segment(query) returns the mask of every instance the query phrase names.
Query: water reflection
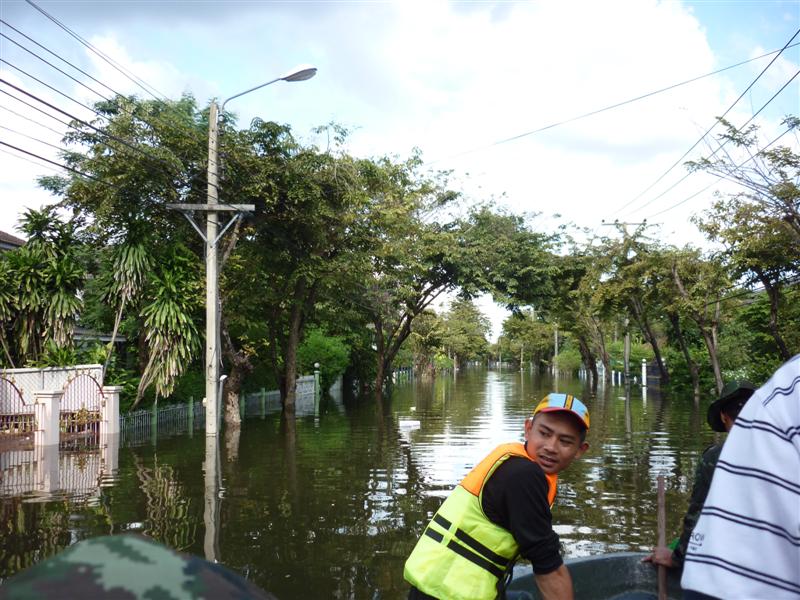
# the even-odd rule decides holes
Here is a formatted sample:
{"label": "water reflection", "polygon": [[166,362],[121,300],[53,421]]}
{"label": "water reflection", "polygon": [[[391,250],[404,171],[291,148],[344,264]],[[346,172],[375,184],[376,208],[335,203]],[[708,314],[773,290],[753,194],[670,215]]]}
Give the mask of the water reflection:
{"label": "water reflection", "polygon": [[[23,461],[7,453],[0,454],[0,531],[0,577],[5,577],[80,539],[106,533],[138,530],[178,549],[224,563],[284,600],[295,598],[401,598],[405,593],[401,567],[420,533],[449,490],[497,443],[522,439],[522,425],[540,397],[555,387],[555,381],[529,372],[466,370],[452,376],[397,385],[391,399],[379,406],[370,400],[339,396],[310,402],[289,419],[273,409],[264,395],[246,399],[248,417],[239,432],[227,432],[222,442],[200,435],[159,437],[150,445],[106,447],[80,457]],[[697,455],[713,438],[692,398],[665,398],[650,388],[645,399],[641,389],[601,385],[592,398],[581,381],[560,378],[559,390],[583,397],[592,412],[589,453],[563,474],[554,516],[567,556],[579,556],[614,550],[646,549],[655,541],[655,477],[667,473],[670,533],[678,529]],[[62,464],[86,474],[86,485],[64,475]],[[34,488],[25,488],[17,482],[28,471]]]}

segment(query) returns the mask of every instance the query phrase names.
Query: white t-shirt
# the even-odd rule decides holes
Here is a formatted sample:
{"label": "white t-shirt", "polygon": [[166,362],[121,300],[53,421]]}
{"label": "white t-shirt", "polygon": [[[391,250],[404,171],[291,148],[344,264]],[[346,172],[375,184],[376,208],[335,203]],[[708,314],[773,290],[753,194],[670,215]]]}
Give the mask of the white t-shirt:
{"label": "white t-shirt", "polygon": [[800,354],[782,366],[765,385],[755,392],[739,414],[724,446],[715,470],[711,487],[700,517],[690,539],[681,583],[682,587],[720,598],[755,599],[800,598]]}

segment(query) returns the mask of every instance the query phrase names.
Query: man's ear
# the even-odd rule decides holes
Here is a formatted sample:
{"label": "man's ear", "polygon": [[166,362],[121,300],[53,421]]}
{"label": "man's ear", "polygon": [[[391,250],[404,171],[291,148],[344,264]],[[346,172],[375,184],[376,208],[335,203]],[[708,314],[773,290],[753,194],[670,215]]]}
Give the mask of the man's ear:
{"label": "man's ear", "polygon": [[589,448],[589,443],[585,441],[580,445],[578,452],[576,454],[575,458],[580,458]]}
{"label": "man's ear", "polygon": [[529,434],[532,428],[533,422],[533,417],[529,417],[525,419],[524,426],[525,439],[527,440]]}

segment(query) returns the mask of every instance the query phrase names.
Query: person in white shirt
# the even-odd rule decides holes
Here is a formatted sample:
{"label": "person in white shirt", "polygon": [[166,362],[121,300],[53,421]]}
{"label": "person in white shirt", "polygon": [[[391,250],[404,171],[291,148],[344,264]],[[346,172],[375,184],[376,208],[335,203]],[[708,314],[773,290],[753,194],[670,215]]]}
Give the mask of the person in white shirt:
{"label": "person in white shirt", "polygon": [[800,598],[800,354],[783,365],[766,384],[754,393],[737,418],[720,455],[707,499],[689,542],[681,584],[686,600],[707,598],[758,599]]}

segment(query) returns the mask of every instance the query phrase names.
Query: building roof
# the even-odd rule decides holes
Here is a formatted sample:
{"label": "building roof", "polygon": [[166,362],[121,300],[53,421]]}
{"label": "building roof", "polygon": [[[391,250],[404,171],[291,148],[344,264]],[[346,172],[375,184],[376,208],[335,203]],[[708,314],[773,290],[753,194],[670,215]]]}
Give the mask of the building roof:
{"label": "building roof", "polygon": [[25,244],[25,240],[12,235],[0,230],[0,249],[8,250],[20,247]]}

